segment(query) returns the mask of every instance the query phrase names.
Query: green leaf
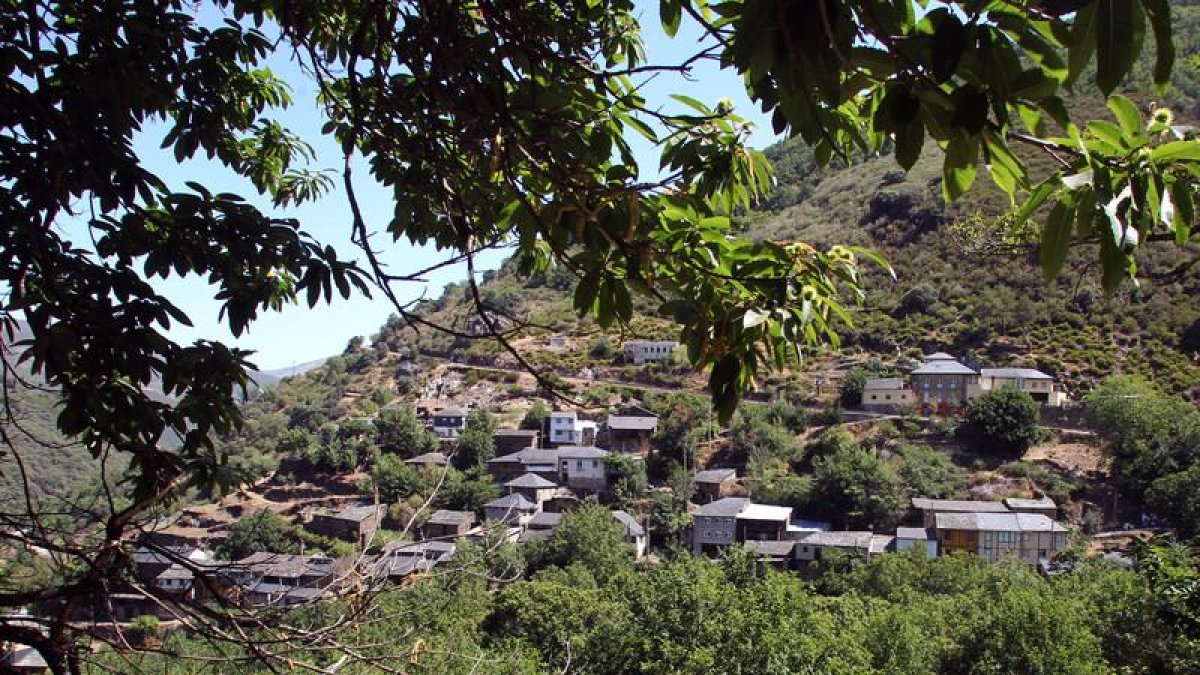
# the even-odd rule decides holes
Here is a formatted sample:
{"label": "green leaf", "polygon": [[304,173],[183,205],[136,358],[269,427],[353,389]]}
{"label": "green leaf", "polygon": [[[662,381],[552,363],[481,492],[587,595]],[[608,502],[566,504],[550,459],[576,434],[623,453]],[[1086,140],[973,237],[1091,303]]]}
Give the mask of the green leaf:
{"label": "green leaf", "polygon": [[675,37],[681,22],[682,9],[680,3],[682,1],[691,1],[689,0],[660,0],[660,18],[664,31],[668,37]]}
{"label": "green leaf", "polygon": [[1096,84],[1105,96],[1112,93],[1131,68],[1140,51],[1145,29],[1145,15],[1139,0],[1098,0],[1095,12],[1097,67]]}
{"label": "green leaf", "polygon": [[1058,176],[1054,176],[1039,184],[1026,199],[1019,211],[1015,215],[1015,224],[1021,224],[1028,220],[1034,213],[1058,187],[1059,181]]}
{"label": "green leaf", "polygon": [[966,192],[975,180],[978,157],[978,136],[957,136],[947,144],[943,169],[942,191],[945,202],[952,202]]}
{"label": "green leaf", "polygon": [[1156,57],[1153,74],[1154,83],[1160,94],[1164,93],[1165,89],[1170,81],[1170,75],[1175,59],[1175,49],[1172,34],[1170,4],[1165,0],[1142,0],[1142,5],[1149,19],[1155,40],[1156,50]]}
{"label": "green leaf", "polygon": [[1141,118],[1136,106],[1126,97],[1118,95],[1108,97],[1107,106],[1114,114],[1124,134],[1131,135],[1138,133],[1141,129]]}
{"label": "green leaf", "polygon": [[954,75],[966,46],[967,32],[961,20],[957,17],[943,10],[944,17],[940,22],[932,37],[932,73],[935,81],[939,83],[947,81]]}
{"label": "green leaf", "polygon": [[670,97],[675,100],[686,105],[703,116],[709,116],[713,115],[713,111],[708,107],[697,99],[681,94],[671,94]]}
{"label": "green leaf", "polygon": [[1151,160],[1156,163],[1162,163],[1175,161],[1200,162],[1200,141],[1188,140],[1167,142],[1153,149],[1150,156]]}
{"label": "green leaf", "polygon": [[1176,243],[1181,246],[1186,244],[1190,236],[1190,229],[1195,217],[1194,203],[1191,191],[1185,181],[1177,180],[1171,187],[1171,194],[1175,208],[1172,223],[1175,235]]}
{"label": "green leaf", "polygon": [[912,168],[920,155],[924,141],[924,127],[919,117],[914,117],[909,123],[896,132],[895,136],[896,144],[895,152],[897,161],[906,171]]}
{"label": "green leaf", "polygon": [[1074,206],[1064,201],[1058,201],[1052,209],[1047,220],[1042,229],[1040,249],[1040,261],[1045,281],[1050,281],[1057,277],[1061,271],[1066,258],[1072,236],[1074,210]]}

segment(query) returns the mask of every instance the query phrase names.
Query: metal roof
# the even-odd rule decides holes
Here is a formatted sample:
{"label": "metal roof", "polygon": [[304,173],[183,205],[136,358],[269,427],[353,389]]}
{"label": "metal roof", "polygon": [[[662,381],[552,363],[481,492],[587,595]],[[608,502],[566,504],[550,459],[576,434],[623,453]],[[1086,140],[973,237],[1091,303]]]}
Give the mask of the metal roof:
{"label": "metal roof", "polygon": [[980,370],[980,374],[985,377],[1028,379],[1053,380],[1052,376],[1032,368],[984,368]]}
{"label": "metal roof", "polygon": [[694,479],[696,483],[709,484],[719,484],[731,478],[736,478],[736,470],[731,468],[715,468],[696,472]]}
{"label": "metal roof", "polygon": [[695,511],[693,515],[705,517],[736,517],[750,502],[748,498],[727,497],[709,503],[702,506]]}

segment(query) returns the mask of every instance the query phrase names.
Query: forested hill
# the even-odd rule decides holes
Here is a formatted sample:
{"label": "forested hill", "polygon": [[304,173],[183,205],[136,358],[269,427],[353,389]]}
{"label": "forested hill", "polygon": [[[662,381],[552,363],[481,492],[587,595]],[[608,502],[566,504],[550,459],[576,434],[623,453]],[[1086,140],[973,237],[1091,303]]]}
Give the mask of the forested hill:
{"label": "forested hill", "polygon": [[[1200,254],[1196,244],[1184,251],[1168,243],[1149,245],[1142,259],[1140,286],[1126,285],[1111,298],[1101,292],[1095,251],[1080,247],[1071,254],[1063,274],[1053,283],[1044,282],[1038,263],[1036,225],[1014,232],[1004,217],[1009,205],[980,166],[974,188],[949,208],[941,197],[941,154],[930,141],[917,164],[906,173],[888,156],[818,169],[804,144],[792,139],[766,150],[776,168],[779,185],[761,209],[744,220],[746,234],[756,238],[865,245],[882,253],[895,268],[899,279],[893,283],[879,271],[871,272],[868,299],[854,314],[856,325],[843,336],[846,351],[891,359],[941,349],[995,364],[1031,365],[1058,376],[1076,396],[1112,371],[1140,372],[1193,399],[1200,396],[1200,368],[1195,357],[1200,346],[1200,269],[1193,267],[1176,276],[1169,273]],[[1174,6],[1179,54],[1171,89],[1162,97],[1151,95],[1148,52],[1121,91],[1138,103],[1144,114],[1161,105],[1171,106],[1177,124],[1192,124],[1200,117],[1200,6]],[[487,304],[555,330],[593,330],[575,321],[569,296],[573,280],[565,271],[525,281],[504,270],[483,286]],[[443,297],[426,305],[429,316],[463,329],[470,302],[462,285],[448,287]],[[429,349],[463,349],[462,357],[504,358],[496,346],[485,341],[463,342],[427,334],[407,338]],[[1088,80],[1068,103],[1076,119],[1113,118]],[[643,338],[670,334],[668,324],[643,320],[629,332]],[[1050,159],[1024,153],[1035,170],[1047,171]],[[398,335],[395,324],[383,334]]]}

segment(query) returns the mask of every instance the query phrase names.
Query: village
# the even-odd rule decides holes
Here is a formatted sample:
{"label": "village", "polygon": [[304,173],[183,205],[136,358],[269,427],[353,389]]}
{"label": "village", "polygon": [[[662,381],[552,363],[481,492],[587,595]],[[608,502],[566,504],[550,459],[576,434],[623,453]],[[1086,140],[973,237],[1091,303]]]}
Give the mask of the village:
{"label": "village", "polygon": [[[599,415],[567,408],[550,411],[540,429],[497,427],[492,433],[494,456],[485,461],[486,474],[502,494],[473,511],[425,507],[399,526],[403,535],[380,543],[389,505],[351,485],[332,495],[310,490],[309,499],[298,499],[295,490],[270,477],[219,504],[194,504],[148,528],[132,559],[136,579],[153,593],[114,590],[102,606],[77,608],[78,619],[95,623],[132,621],[147,615],[169,622],[179,604],[219,601],[246,607],[296,607],[335,597],[364,583],[402,585],[451,565],[460,546],[467,542],[486,547],[503,540],[521,546],[550,538],[565,516],[585,504],[606,505],[632,556],[638,560],[655,558],[645,515],[615,507],[614,468],[651,459],[660,415],[632,402]],[[1070,546],[1074,528],[1063,521],[1060,505],[1044,494],[975,499],[943,499],[911,496],[903,523],[889,530],[841,529],[788,506],[760,502],[747,496],[743,467],[708,464],[690,468],[694,491],[685,506],[690,523],[683,534],[684,546],[692,555],[716,558],[732,547],[741,547],[759,566],[801,573],[833,556],[866,560],[878,555],[916,549],[931,557],[964,552],[995,562],[1011,558],[1034,566],[1044,574],[1056,574],[1055,556]],[[868,379],[863,388],[861,409],[868,420],[903,413],[945,414],[990,389],[1005,387],[1028,392],[1044,407],[1062,407],[1067,400],[1050,376],[1031,369],[974,369],[939,351],[916,363],[906,377]],[[273,508],[313,535],[352,544],[354,554],[255,552],[239,559],[221,560],[216,554],[233,524],[257,510]],[[449,468],[471,414],[470,408],[425,400],[412,412],[437,440],[438,449],[408,456],[402,462],[436,483]],[[675,343],[630,340],[623,353],[630,362],[644,364],[671,358]],[[648,491],[670,489],[650,484]]]}

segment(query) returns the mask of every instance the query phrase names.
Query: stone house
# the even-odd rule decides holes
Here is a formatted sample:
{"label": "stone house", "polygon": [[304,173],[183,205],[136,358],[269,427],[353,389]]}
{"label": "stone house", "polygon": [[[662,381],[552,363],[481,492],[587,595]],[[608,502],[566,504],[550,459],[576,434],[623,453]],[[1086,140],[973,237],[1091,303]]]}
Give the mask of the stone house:
{"label": "stone house", "polygon": [[424,539],[444,539],[451,540],[466,536],[475,523],[475,513],[468,511],[447,510],[443,509],[434,512],[421,528],[421,533]]}
{"label": "stone house", "polygon": [[367,541],[378,529],[386,511],[384,505],[370,504],[350,505],[336,512],[316,512],[305,526],[310,532],[323,536],[351,541],[361,544]]}
{"label": "stone house", "polygon": [[727,496],[737,481],[736,470],[731,468],[716,468],[699,471],[694,475],[695,491],[694,499],[701,503],[709,503]]}
{"label": "stone house", "polygon": [[626,360],[638,365],[649,363],[671,362],[678,343],[673,341],[631,340],[624,343],[623,352]]}
{"label": "stone house", "polygon": [[594,447],[583,447],[567,446],[558,449],[559,469],[560,482],[573,490],[584,492],[603,493],[608,490],[608,473],[605,459],[608,455],[607,451]]}
{"label": "stone house", "polygon": [[651,438],[656,430],[659,418],[656,414],[638,406],[629,406],[608,417],[605,426],[605,432],[607,447],[617,453],[648,455],[651,451]]}

